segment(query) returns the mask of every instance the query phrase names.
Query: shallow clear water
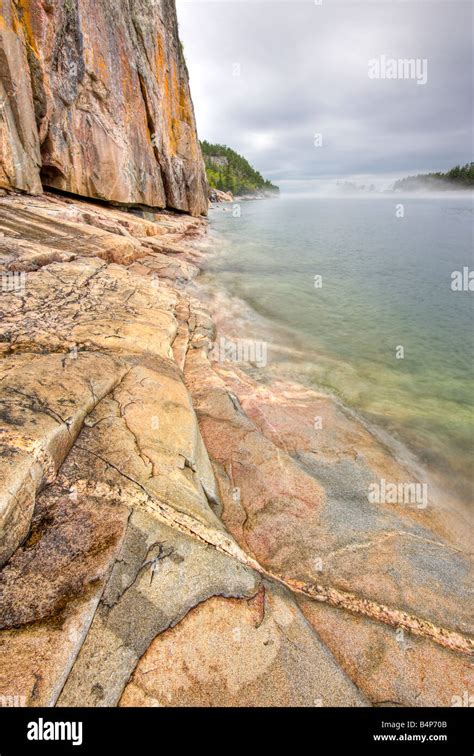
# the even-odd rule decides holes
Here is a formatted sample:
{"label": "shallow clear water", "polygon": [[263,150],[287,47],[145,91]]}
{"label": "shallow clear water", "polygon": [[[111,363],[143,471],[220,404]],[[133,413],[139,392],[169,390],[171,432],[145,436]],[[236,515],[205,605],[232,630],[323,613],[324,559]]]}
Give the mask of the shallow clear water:
{"label": "shallow clear water", "polygon": [[[451,290],[451,273],[466,266],[473,270],[473,206],[471,197],[448,197],[440,199],[361,198],[353,199],[286,198],[241,203],[241,218],[220,208],[211,212],[211,226],[218,234],[223,254],[210,258],[206,275],[233,294],[247,301],[258,313],[289,330],[302,350],[306,364],[304,379],[330,389],[346,403],[392,433],[413,449],[421,460],[448,475],[452,488],[468,498],[472,478],[473,426],[473,376],[474,334],[472,322],[474,292]],[[396,203],[404,202],[404,218],[396,218]],[[397,360],[396,351],[402,345],[405,358]],[[322,288],[314,287],[317,275],[322,276]]]}

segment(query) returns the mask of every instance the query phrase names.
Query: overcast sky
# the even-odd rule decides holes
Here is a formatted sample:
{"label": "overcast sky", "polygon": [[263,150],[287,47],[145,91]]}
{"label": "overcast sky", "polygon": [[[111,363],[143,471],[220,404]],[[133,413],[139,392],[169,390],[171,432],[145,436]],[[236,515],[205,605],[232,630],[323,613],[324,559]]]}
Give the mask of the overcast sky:
{"label": "overcast sky", "polygon": [[[325,182],[346,179],[383,186],[407,174],[445,169],[472,159],[472,4],[461,0],[386,1],[324,0],[321,5],[312,0],[177,0],[180,33],[187,61],[200,138],[229,145],[241,153],[266,176],[288,191],[317,189]],[[377,79],[369,77],[369,60],[386,58],[427,60],[427,84],[417,84],[416,79]]]}

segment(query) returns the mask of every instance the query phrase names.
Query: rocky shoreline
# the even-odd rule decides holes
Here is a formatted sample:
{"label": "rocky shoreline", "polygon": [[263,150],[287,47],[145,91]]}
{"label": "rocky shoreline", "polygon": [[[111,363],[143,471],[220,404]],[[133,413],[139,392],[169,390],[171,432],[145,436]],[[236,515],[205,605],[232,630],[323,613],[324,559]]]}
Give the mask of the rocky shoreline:
{"label": "rocky shoreline", "polygon": [[210,209],[217,204],[236,202],[234,203],[267,199],[278,198],[280,194],[273,192],[260,192],[255,194],[233,195],[232,192],[227,192],[212,188],[209,188],[209,197]]}
{"label": "rocky shoreline", "polygon": [[463,527],[441,509],[368,502],[367,486],[374,481],[406,482],[407,470],[369,431],[342,411],[329,396],[248,365],[210,357],[217,341],[242,338],[230,316],[212,304],[196,278],[204,260],[207,220],[164,211],[142,217],[96,204],[46,194],[38,198],[15,194],[0,198],[1,350],[2,437],[0,509],[1,515],[0,696],[4,706],[14,699],[27,706],[391,706],[448,706],[472,686],[472,627],[469,613],[470,561],[456,534]]}

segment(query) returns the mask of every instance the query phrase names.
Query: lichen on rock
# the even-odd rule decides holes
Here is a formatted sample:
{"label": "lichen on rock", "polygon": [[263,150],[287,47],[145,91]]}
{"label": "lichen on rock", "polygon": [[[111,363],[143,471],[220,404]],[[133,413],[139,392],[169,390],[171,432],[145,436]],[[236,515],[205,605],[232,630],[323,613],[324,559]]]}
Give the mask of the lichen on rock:
{"label": "lichen on rock", "polygon": [[0,188],[39,193],[42,186],[126,205],[140,205],[158,208],[168,207],[198,215],[207,213],[207,182],[197,134],[186,66],[179,38],[174,2],[158,3],[151,0],[104,0],[98,3],[87,0],[59,0],[46,4],[38,0],[23,1],[1,0],[0,15]]}

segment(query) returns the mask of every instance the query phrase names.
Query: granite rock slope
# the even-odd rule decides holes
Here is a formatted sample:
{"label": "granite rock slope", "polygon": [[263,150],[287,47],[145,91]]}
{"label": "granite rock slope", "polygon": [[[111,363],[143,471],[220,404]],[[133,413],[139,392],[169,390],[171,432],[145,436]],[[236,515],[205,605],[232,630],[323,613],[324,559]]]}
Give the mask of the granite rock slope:
{"label": "granite rock slope", "polygon": [[[447,706],[473,684],[471,612],[472,598],[472,563],[468,549],[449,537],[459,529],[431,506],[427,511],[400,506],[368,505],[367,484],[382,477],[399,482],[413,476],[363,426],[348,418],[329,397],[293,383],[256,381],[253,368],[247,374],[234,365],[210,363],[200,350],[187,352],[186,375],[208,451],[214,466],[223,503],[222,519],[236,539],[270,574],[292,588],[302,612],[346,672],[374,705]],[[314,429],[313,417],[325,417],[324,432]]]}
{"label": "granite rock slope", "polygon": [[166,705],[181,706],[214,706],[217,700],[221,706],[359,706],[365,702],[355,686],[351,687],[327,650],[320,642],[289,593],[281,588],[263,581],[251,599],[225,599],[217,595],[193,608],[179,624],[157,636],[137,667],[120,700],[120,706]]}
{"label": "granite rock slope", "polygon": [[[333,443],[332,454],[325,455],[323,449],[314,450],[310,460],[288,449],[299,427],[297,411],[286,443],[292,402],[268,388],[260,388],[235,367],[212,366],[199,349],[188,352],[185,372],[200,420],[200,425],[207,448],[218,469],[224,504],[223,519],[238,541],[266,568],[298,584],[318,585],[322,592],[333,589],[355,594],[375,607],[387,605],[413,616],[420,616],[446,630],[446,643],[450,643],[449,634],[459,632],[471,634],[472,566],[467,554],[433,531],[431,512],[410,507],[395,507],[389,504],[371,504],[367,498],[368,485],[382,474],[401,480],[408,475],[388,457],[385,468],[364,449],[364,442],[369,445],[360,428],[351,444]],[[266,401],[270,404],[272,422],[268,423]],[[306,410],[309,415],[311,395],[308,391]],[[358,455],[354,456],[354,439],[358,444]],[[236,489],[238,496],[228,496]],[[321,441],[315,438],[314,447]]]}
{"label": "granite rock slope", "polygon": [[207,183],[198,139],[185,62],[179,38],[174,0],[66,0],[0,0],[0,188],[40,193],[43,185],[79,195],[130,205],[144,205],[156,208],[170,207],[197,215],[208,212]]}
{"label": "granite rock slope", "polygon": [[[188,295],[185,288],[196,273],[201,254],[191,243],[205,228],[203,220],[163,213],[142,217],[47,195],[37,198],[11,196],[0,199],[1,264],[0,373],[2,407],[0,439],[2,542],[0,585],[0,701],[18,696],[26,706],[129,705],[139,697],[141,705],[178,705],[185,700],[170,678],[168,693],[140,691],[140,669],[154,656],[156,639],[179,627],[191,611],[193,632],[200,633],[207,677],[193,681],[190,699],[198,705],[241,704],[308,705],[369,704],[308,623],[289,590],[268,580],[257,561],[242,549],[221,520],[222,500],[182,370],[189,349],[206,341],[213,328],[211,318]],[[227,643],[206,645],[211,611],[218,596],[218,627],[242,624],[241,656],[254,671],[243,674],[236,659],[221,656]],[[183,634],[183,646],[175,652],[184,669],[190,653]],[[255,626],[253,605],[257,607],[263,630]]]}
{"label": "granite rock slope", "polygon": [[[0,198],[0,516],[2,526],[0,596],[0,701],[19,696],[26,706],[96,706],[286,706],[446,705],[472,685],[469,556],[442,512],[367,504],[367,482],[381,477],[403,481],[408,472],[359,422],[343,413],[330,397],[246,366],[212,361],[211,345],[226,329],[221,318],[218,331],[195,277],[202,263],[205,220],[165,212],[134,214],[47,194],[37,198],[14,195]],[[326,433],[316,432],[307,418],[324,415]]]}

